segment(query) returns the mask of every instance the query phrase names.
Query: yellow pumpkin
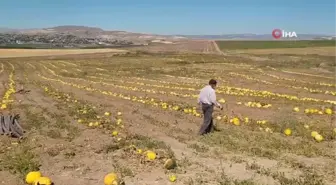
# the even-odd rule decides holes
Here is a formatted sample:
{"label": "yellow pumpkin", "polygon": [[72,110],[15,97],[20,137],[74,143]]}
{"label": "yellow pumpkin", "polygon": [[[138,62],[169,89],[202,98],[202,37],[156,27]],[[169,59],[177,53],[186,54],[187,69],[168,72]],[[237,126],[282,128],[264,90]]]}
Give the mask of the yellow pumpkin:
{"label": "yellow pumpkin", "polygon": [[37,179],[34,183],[34,185],[52,185],[53,184],[51,180],[47,177],[41,177]]}
{"label": "yellow pumpkin", "polygon": [[26,176],[25,180],[27,184],[33,184],[36,180],[42,176],[41,172],[37,171],[31,171],[33,172],[29,172]]}

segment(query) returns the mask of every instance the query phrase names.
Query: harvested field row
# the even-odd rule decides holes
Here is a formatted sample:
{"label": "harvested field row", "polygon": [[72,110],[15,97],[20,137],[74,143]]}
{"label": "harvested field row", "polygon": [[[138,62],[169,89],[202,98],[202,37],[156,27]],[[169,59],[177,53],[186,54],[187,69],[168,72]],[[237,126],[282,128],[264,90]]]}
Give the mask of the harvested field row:
{"label": "harvested field row", "polygon": [[[91,84],[96,87],[100,87],[100,89],[95,89],[89,88],[90,91],[95,91],[100,92],[103,94],[117,96],[134,101],[146,102],[151,104],[152,103],[157,106],[157,105],[161,105],[165,108],[164,104],[169,104],[166,106],[176,107],[176,109],[186,109],[184,113],[193,113],[189,111],[193,106],[192,101],[187,102],[183,99],[176,99],[177,103],[173,98],[164,97],[162,103],[162,97],[154,95],[152,94],[166,94],[167,96],[174,95],[179,95],[176,93],[167,93],[164,91],[157,90],[143,89],[137,87],[117,85],[109,83],[103,82],[100,77],[100,82],[79,78],[69,77],[63,77],[58,75],[52,70],[44,66],[55,78],[50,78],[43,76],[41,77],[47,80],[55,81],[61,83],[79,88],[85,88],[85,86],[76,86],[77,83],[73,84],[62,80],[65,79],[70,79],[73,81],[84,82],[87,84]],[[143,95],[137,98],[131,92],[124,94],[123,91],[133,91],[138,92]],[[181,97],[192,97],[196,98],[198,94],[192,95],[184,94],[180,94]],[[269,104],[265,104],[259,103],[259,108],[263,109],[268,108]],[[309,115],[314,115],[315,108],[310,111],[305,113]],[[250,102],[251,104],[245,103],[246,107],[250,107],[254,105],[254,106],[258,107],[258,104],[255,105]],[[316,114],[324,114],[324,112],[324,110],[317,110]],[[184,107],[179,104],[178,101],[183,101]],[[111,89],[105,87],[112,87],[114,91],[105,91]],[[226,117],[229,115],[219,115],[222,117]],[[263,120],[256,120],[257,123]],[[194,112],[197,117],[199,114]],[[329,135],[332,134],[331,130]],[[145,92],[146,94],[140,93]],[[236,103],[239,105],[240,103]],[[279,108],[275,109],[278,110]]]}
{"label": "harvested field row", "polygon": [[21,57],[41,56],[46,56],[65,55],[81,54],[94,53],[123,53],[127,52],[125,50],[113,49],[0,49],[0,58],[4,58]]}
{"label": "harvested field row", "polygon": [[[152,84],[140,82],[132,82],[125,80],[115,78],[115,80],[113,76],[108,76],[108,78],[92,76],[86,76],[89,78],[84,81],[91,83],[97,84],[99,83],[105,86],[115,87],[116,88],[135,91],[140,92],[144,92],[154,94],[158,93],[161,94],[165,94],[170,96],[174,96],[188,98],[196,98],[197,96],[197,87],[193,86],[194,87],[179,87],[177,84],[168,86],[169,85],[162,85]],[[77,72],[75,71],[67,71],[66,73],[65,69],[61,69],[62,72],[63,70],[62,76],[73,78],[71,79],[77,80],[79,78],[75,78],[69,77],[72,76]],[[55,75],[59,77],[61,77],[61,76],[56,74],[53,70],[49,69],[44,65],[42,66],[44,67],[50,71]],[[190,92],[187,93],[182,90],[192,91],[196,92],[194,94],[190,94]],[[163,91],[159,88],[168,89],[166,90],[171,89],[174,91]],[[266,103],[262,108],[269,108]],[[129,84],[132,86],[126,86],[122,84]],[[166,81],[160,81],[160,83],[161,83]],[[112,82],[114,83],[109,83],[108,81]],[[101,81],[103,80],[104,82]],[[254,105],[253,103],[252,106]]]}
{"label": "harvested field row", "polygon": [[159,53],[163,52],[182,53],[197,53],[204,52],[211,53],[214,51],[211,51],[212,48],[209,41],[202,40],[198,41],[194,41],[190,40],[191,41],[182,41],[172,44],[151,44],[147,46],[140,47],[136,47],[129,50],[134,50],[141,51]]}
{"label": "harvested field row", "polygon": [[[69,57],[54,58],[50,60],[39,58],[0,60],[4,67],[4,73],[0,74],[1,81],[11,84],[8,99],[14,101],[4,101],[3,113],[16,112],[22,115],[22,123],[27,133],[27,139],[20,141],[2,136],[0,138],[3,144],[0,148],[0,157],[6,161],[0,161],[0,178],[10,185],[23,184],[22,177],[29,171],[38,169],[53,180],[56,185],[71,183],[75,185],[103,184],[104,175],[114,171],[127,185],[168,184],[173,174],[176,178],[175,184],[187,185],[198,184],[210,185],[219,184],[313,184],[317,185],[335,183],[334,141],[336,134],[334,121],[335,109],[331,102],[321,101],[317,102],[310,98],[295,100],[294,95],[300,98],[312,96],[321,100],[334,100],[334,96],[324,91],[332,91],[333,87],[320,84],[336,84],[330,79],[308,76],[304,80],[300,75],[282,72],[283,68],[276,68],[277,72],[255,65],[255,61],[240,61],[237,65],[230,56],[223,60],[213,56],[196,57],[203,63],[198,63],[194,55],[138,56],[107,56],[100,58],[97,54],[97,58]],[[218,97],[227,108],[223,111],[215,110],[214,116],[218,131],[203,137],[196,135],[203,117],[196,107],[196,98],[199,91],[211,76],[205,68],[211,69],[219,80]],[[177,161],[177,168],[166,170],[163,165],[169,157]],[[271,94],[279,91],[280,87],[286,89],[287,98]],[[154,160],[149,160],[146,151],[152,151],[157,154]],[[322,138],[310,136],[315,130]],[[22,88],[30,93],[15,93]],[[318,89],[317,95],[308,89]],[[171,60],[177,57],[181,60]],[[309,88],[295,88],[291,86]]]}

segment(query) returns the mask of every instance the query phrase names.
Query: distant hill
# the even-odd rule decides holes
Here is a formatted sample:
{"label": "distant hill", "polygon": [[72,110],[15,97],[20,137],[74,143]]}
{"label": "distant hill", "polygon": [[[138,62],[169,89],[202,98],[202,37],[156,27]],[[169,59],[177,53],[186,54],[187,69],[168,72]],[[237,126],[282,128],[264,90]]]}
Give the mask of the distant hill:
{"label": "distant hill", "polygon": [[321,36],[323,37],[318,37],[314,39],[323,40],[336,40],[336,36]]}
{"label": "distant hill", "polygon": [[[34,47],[42,48],[46,47],[51,48],[88,47],[119,47],[145,45],[154,43],[173,44],[176,42],[187,39],[225,40],[274,40],[271,34],[234,34],[212,35],[164,35],[144,33],[137,33],[115,30],[113,31],[105,30],[95,27],[72,25],[63,25],[49,28],[29,29],[22,29],[0,28],[0,47],[29,47],[36,48]],[[334,39],[334,36],[313,34],[298,34],[299,37],[291,40],[310,40],[314,39],[319,40],[326,40]]]}
{"label": "distant hill", "polygon": [[1,28],[0,26],[0,33],[12,32],[17,31],[15,29],[5,28]]}
{"label": "distant hill", "polygon": [[93,27],[81,26],[69,25],[65,25],[63,26],[59,26],[48,28],[46,29],[53,30],[59,32],[69,32],[80,31],[97,32],[104,32],[104,30],[100,28]]}
{"label": "distant hill", "polygon": [[35,29],[16,29],[0,28],[1,32],[1,33],[24,34],[66,34],[73,35],[79,37],[94,38],[98,37],[103,38],[109,39],[107,38],[116,39],[120,39],[132,41],[147,41],[160,39],[163,40],[173,40],[180,39],[182,38],[177,38],[173,35],[169,35],[165,36],[156,34],[136,33],[124,31],[114,30],[115,31],[104,30],[100,28],[84,26],[70,25],[62,25],[64,26],[59,26],[47,28]]}
{"label": "distant hill", "polygon": [[119,47],[132,46],[147,45],[153,42],[152,41],[164,43],[171,43],[185,38],[180,37],[170,36],[165,36],[153,34],[137,33],[122,31],[107,31],[100,28],[83,26],[69,25],[63,25],[65,26],[60,26],[38,29],[16,29],[0,28],[0,47],[12,47],[45,48],[61,48],[96,47],[100,48],[105,47]]}

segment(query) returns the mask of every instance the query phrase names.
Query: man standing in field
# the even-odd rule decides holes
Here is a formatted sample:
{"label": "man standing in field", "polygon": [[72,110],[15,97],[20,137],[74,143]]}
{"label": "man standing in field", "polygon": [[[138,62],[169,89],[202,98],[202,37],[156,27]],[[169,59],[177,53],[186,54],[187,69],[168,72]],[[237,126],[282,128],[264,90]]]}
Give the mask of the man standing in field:
{"label": "man standing in field", "polygon": [[204,116],[204,120],[202,125],[200,129],[200,134],[203,135],[208,133],[212,131],[214,126],[213,121],[212,113],[213,113],[214,106],[216,106],[222,110],[223,108],[216,100],[216,95],[215,90],[217,83],[217,81],[213,79],[212,78],[209,82],[209,85],[206,86],[202,89],[201,90],[199,96],[198,103],[202,111]]}

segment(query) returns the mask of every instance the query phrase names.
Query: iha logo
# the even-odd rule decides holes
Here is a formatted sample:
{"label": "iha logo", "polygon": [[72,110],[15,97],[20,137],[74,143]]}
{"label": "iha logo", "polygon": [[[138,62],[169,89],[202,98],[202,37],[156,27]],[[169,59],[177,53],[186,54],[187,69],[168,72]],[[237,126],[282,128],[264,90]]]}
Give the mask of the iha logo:
{"label": "iha logo", "polygon": [[297,35],[296,32],[287,32],[284,30],[279,29],[275,29],[272,31],[272,35],[275,39],[279,39],[283,37],[284,38],[290,38],[295,37],[296,39]]}

